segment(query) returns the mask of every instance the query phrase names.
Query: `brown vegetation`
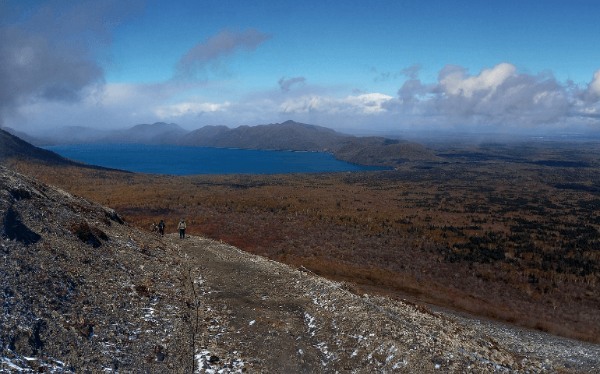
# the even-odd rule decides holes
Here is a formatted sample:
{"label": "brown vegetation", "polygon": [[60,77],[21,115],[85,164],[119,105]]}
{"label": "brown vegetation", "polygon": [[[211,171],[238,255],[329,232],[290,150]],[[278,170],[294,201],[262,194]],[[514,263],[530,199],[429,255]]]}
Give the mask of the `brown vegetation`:
{"label": "brown vegetation", "polygon": [[502,161],[434,163],[408,163],[394,171],[383,172],[274,176],[207,176],[177,177],[142,175],[96,170],[18,163],[17,168],[44,181],[114,208],[130,222],[147,229],[163,218],[169,232],[174,232],[179,218],[186,217],[189,233],[222,240],[250,252],[310,270],[333,279],[347,281],[358,292],[375,292],[474,313],[570,337],[597,342],[600,335],[600,232],[600,186],[600,171],[593,160],[586,159],[586,164]]}

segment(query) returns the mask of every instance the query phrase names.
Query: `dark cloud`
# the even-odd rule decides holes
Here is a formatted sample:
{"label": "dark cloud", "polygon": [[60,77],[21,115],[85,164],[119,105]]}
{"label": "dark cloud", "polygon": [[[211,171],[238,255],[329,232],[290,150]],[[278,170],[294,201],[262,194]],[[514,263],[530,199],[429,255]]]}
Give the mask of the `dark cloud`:
{"label": "dark cloud", "polygon": [[370,70],[377,75],[373,78],[374,83],[375,82],[387,82],[391,80],[397,76],[398,75],[391,72],[379,72],[375,69]]}
{"label": "dark cloud", "polygon": [[37,100],[73,102],[79,100],[84,90],[89,87],[103,82],[103,69],[96,61],[98,51],[109,42],[112,28],[136,8],[133,2],[123,5],[117,1],[91,1],[71,2],[51,1],[42,5],[30,7],[18,2],[13,6],[4,5],[0,18],[0,83],[0,121],[4,120],[5,116],[15,113],[21,105]]}
{"label": "dark cloud", "polygon": [[420,79],[413,78],[406,80],[398,92],[398,95],[401,101],[404,105],[408,105],[417,103],[421,100],[429,93],[435,92],[435,85],[424,85]]}
{"label": "dark cloud", "polygon": [[278,82],[280,89],[284,92],[288,92],[291,88],[293,85],[300,84],[304,84],[307,80],[303,77],[295,77],[287,79],[288,78],[282,77]]}
{"label": "dark cloud", "polygon": [[249,29],[241,32],[223,31],[192,47],[179,61],[176,68],[178,76],[186,78],[193,77],[199,72],[205,69],[209,66],[214,66],[224,57],[232,54],[239,50],[254,50],[261,44],[270,38],[270,36],[254,29]]}
{"label": "dark cloud", "polygon": [[401,70],[396,72],[384,71],[386,72],[379,72],[375,67],[371,68],[372,73],[376,74],[373,80],[376,82],[386,82],[397,79],[402,77],[406,77],[410,79],[416,79],[422,67],[420,64],[414,64]]}
{"label": "dark cloud", "polygon": [[416,79],[422,67],[420,64],[414,64],[410,66],[401,70],[401,73],[410,79]]}

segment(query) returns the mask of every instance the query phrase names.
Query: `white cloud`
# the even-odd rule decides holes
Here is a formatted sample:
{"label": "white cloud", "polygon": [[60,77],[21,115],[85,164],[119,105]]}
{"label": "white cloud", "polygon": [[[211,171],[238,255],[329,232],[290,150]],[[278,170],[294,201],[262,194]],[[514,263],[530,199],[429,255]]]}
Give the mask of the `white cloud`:
{"label": "white cloud", "polygon": [[175,122],[191,130],[211,123],[232,126],[278,122],[289,119],[347,130],[363,128],[392,130],[396,128],[463,128],[519,130],[523,128],[551,129],[555,128],[600,127],[600,69],[587,85],[580,87],[572,83],[560,83],[550,74],[533,75],[519,72],[512,64],[503,63],[472,74],[462,67],[450,66],[441,70],[435,82],[422,82],[418,77],[418,70],[408,76],[395,97],[379,92],[371,92],[349,95],[339,87],[332,88],[305,84],[300,79],[279,81],[295,86],[288,91],[282,91],[280,86],[268,91],[256,91],[240,95],[237,99],[228,96],[216,97],[215,92],[234,92],[232,82],[171,81],[154,84],[106,84],[102,87],[91,86],[81,91],[83,99],[78,102],[33,101],[22,105],[20,123],[51,127],[78,125],[101,128],[127,127],[139,123],[151,123],[157,121]]}
{"label": "white cloud", "polygon": [[596,97],[600,97],[600,70],[597,70],[595,73],[593,78],[591,82],[588,87],[588,89],[589,93],[596,96]]}
{"label": "white cloud", "polygon": [[348,96],[344,101],[349,104],[354,108],[360,113],[367,114],[372,114],[381,113],[386,111],[384,104],[393,99],[393,97],[384,94],[378,93],[370,93],[366,94],[362,94],[357,96]]}
{"label": "white cloud", "polygon": [[355,114],[367,115],[385,112],[384,104],[394,98],[380,93],[367,93],[369,94],[353,95],[339,99],[331,97],[312,95],[308,95],[296,98],[289,99],[280,104],[280,112],[293,114],[296,113],[319,112],[330,114],[342,114],[346,115]]}
{"label": "white cloud", "polygon": [[441,72],[439,82],[445,93],[453,95],[461,95],[468,98],[472,97],[474,93],[484,91],[491,94],[510,77],[515,75],[516,69],[513,65],[506,63],[502,63],[490,69],[486,69],[476,76],[467,76],[465,68],[455,67],[447,67]]}
{"label": "white cloud", "polygon": [[193,102],[189,101],[165,106],[160,106],[153,111],[159,119],[169,119],[187,116],[197,116],[205,113],[220,112],[226,111],[231,106],[230,102],[219,103],[199,102]]}
{"label": "white cloud", "polygon": [[319,96],[315,95],[305,95],[305,96],[294,98],[289,99],[280,104],[280,111],[284,113],[305,113],[313,111],[318,111],[325,110],[332,107],[333,100],[332,99]]}
{"label": "white cloud", "polygon": [[82,126],[98,128],[119,128],[128,127],[140,123],[155,122],[156,116],[152,110],[169,97],[167,94],[168,88],[162,90],[157,86],[126,84],[106,84],[101,87],[88,88],[84,92],[82,100],[78,102],[35,101],[24,104],[20,107],[19,116],[12,117],[7,120],[7,127],[24,127],[26,131],[34,132],[64,126]]}
{"label": "white cloud", "polygon": [[114,83],[105,85],[100,99],[103,105],[110,106],[128,104],[133,99],[144,95],[144,91],[140,85],[118,83]]}
{"label": "white cloud", "polygon": [[582,120],[578,116],[587,111],[594,100],[578,100],[580,90],[559,82],[550,74],[533,75],[519,72],[513,64],[502,63],[470,76],[465,68],[454,66],[446,67],[440,72],[437,83],[424,84],[416,78],[408,80],[398,92],[398,100],[387,104],[388,108],[406,119],[419,123],[440,124],[456,126],[469,125],[473,126],[518,128],[527,127],[541,127],[550,128],[556,126],[575,125]]}

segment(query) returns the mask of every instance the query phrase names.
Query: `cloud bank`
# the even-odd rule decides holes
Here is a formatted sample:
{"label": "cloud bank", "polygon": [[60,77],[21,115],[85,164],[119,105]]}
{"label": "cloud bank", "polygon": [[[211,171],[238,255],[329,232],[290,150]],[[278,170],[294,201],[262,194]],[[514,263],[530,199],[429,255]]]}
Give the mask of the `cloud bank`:
{"label": "cloud bank", "polygon": [[275,122],[290,119],[342,129],[378,130],[415,129],[484,129],[489,131],[600,130],[600,69],[590,73],[590,81],[583,85],[559,81],[549,72],[534,74],[521,71],[508,61],[472,73],[463,66],[447,65],[438,72],[437,78],[426,82],[420,78],[421,65],[417,64],[388,73],[372,68],[375,82],[399,82],[394,93],[347,86],[343,81],[332,87],[315,84],[301,71],[287,75],[276,71],[270,88],[243,90],[220,76],[207,74],[221,69],[241,51],[256,52],[271,36],[255,29],[239,31],[220,31],[191,47],[173,66],[174,79],[143,84],[105,83],[103,67],[115,27],[140,10],[139,3],[107,1],[49,2],[47,6],[16,2],[17,6],[0,4],[0,126],[43,128],[72,125],[95,127],[123,127],[157,121],[176,122],[191,129],[207,125],[221,124],[232,126]]}
{"label": "cloud bank", "polygon": [[420,65],[415,65],[399,71],[406,78],[394,96],[378,92],[367,92],[342,95],[338,91],[324,87],[306,85],[306,77],[281,78],[277,82],[278,90],[255,93],[244,98],[238,102],[226,101],[222,102],[204,101],[200,98],[163,107],[159,112],[162,120],[182,121],[197,127],[216,123],[234,126],[242,124],[255,124],[290,119],[329,126],[334,128],[371,130],[429,130],[438,128],[466,130],[511,132],[550,131],[570,129],[575,131],[600,130],[600,69],[586,87],[580,87],[570,82],[560,83],[549,73],[534,74],[522,73],[511,63],[500,63],[472,74],[462,66],[449,65],[440,70],[436,82],[424,82],[419,79]]}
{"label": "cloud bank", "polygon": [[[508,63],[501,63],[491,68],[485,69],[475,75],[469,75],[465,68],[454,66],[446,66],[439,74],[436,84],[423,84],[417,79],[406,81],[399,91],[399,99],[390,105],[390,110],[396,110],[402,114],[421,114],[433,118],[438,122],[444,122],[454,124],[528,128],[541,127],[548,128],[587,125],[600,125],[589,121],[588,113],[598,107],[598,96],[594,99],[591,94],[582,100],[583,88],[578,87],[569,82],[563,84],[559,82],[549,73],[534,75],[518,72],[516,67]],[[590,85],[587,91],[593,91],[594,80]]]}
{"label": "cloud bank", "polygon": [[41,101],[56,102],[78,102],[103,83],[103,69],[97,61],[99,51],[109,43],[112,29],[139,8],[135,2],[124,3],[117,1],[82,1],[77,3],[65,2],[57,2],[50,5],[29,9],[23,9],[28,3],[19,3],[13,7],[6,5],[0,13],[0,90],[0,126],[8,116],[14,115],[20,107]]}
{"label": "cloud bank", "polygon": [[511,126],[531,126],[556,124],[567,119],[573,99],[565,86],[556,81],[551,75],[533,75],[518,73],[516,67],[508,63],[501,63],[491,68],[485,69],[475,75],[469,75],[466,69],[458,66],[447,66],[440,71],[437,82],[432,84],[424,84],[418,78],[408,79],[398,91],[398,99],[388,104],[388,109],[410,117],[421,115],[438,122],[442,121],[451,124]]}
{"label": "cloud bank", "polygon": [[514,130],[518,131],[571,129],[600,131],[600,69],[586,87],[579,87],[570,82],[560,83],[549,73],[534,75],[520,72],[511,63],[501,63],[475,74],[470,74],[465,67],[448,65],[440,71],[436,82],[429,83],[423,82],[418,78],[418,65],[402,71],[407,78],[398,90],[395,97],[379,93],[368,93],[339,99],[326,96],[310,95],[287,99],[280,104],[280,111],[291,115],[297,115],[317,120],[330,121],[338,120],[355,127],[361,124],[384,127],[389,130],[394,128],[409,129],[437,128],[484,129],[488,131],[499,131]]}

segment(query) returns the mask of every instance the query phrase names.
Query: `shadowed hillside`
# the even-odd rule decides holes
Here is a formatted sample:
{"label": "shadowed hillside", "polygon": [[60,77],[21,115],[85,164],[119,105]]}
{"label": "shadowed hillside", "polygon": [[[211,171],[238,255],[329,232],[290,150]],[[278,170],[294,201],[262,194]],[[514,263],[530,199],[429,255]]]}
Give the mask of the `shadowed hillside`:
{"label": "shadowed hillside", "polygon": [[0,161],[5,161],[11,159],[20,159],[37,160],[43,162],[54,164],[61,164],[65,165],[70,164],[74,164],[73,162],[64,158],[53,152],[36,147],[0,128]]}
{"label": "shadowed hillside", "polygon": [[[6,131],[0,129],[0,165],[14,164],[19,161],[35,162],[51,166],[72,166],[97,170],[117,170],[94,165],[90,165],[70,160],[59,155],[54,152],[37,147],[17,137]],[[124,173],[129,173],[126,171],[118,171]]]}

